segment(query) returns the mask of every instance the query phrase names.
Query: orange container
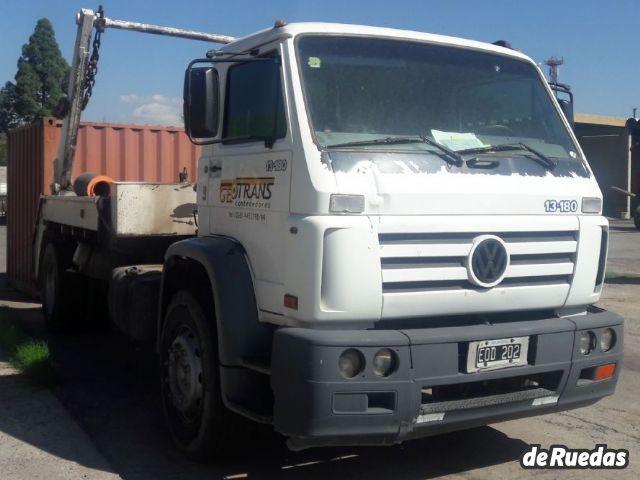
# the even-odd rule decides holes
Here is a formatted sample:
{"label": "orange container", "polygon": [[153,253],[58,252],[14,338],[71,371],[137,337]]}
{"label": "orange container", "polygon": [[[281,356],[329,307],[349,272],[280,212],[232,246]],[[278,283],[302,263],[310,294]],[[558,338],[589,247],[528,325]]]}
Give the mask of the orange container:
{"label": "orange container", "polygon": [[[79,131],[72,179],[84,172],[93,172],[110,177],[115,181],[144,181],[177,182],[179,173],[186,166],[190,181],[195,181],[197,173],[197,160],[200,154],[200,148],[192,144],[182,129],[174,127],[160,127],[141,125],[82,122]],[[48,116],[35,124],[10,131],[8,136],[7,201],[7,273],[10,284],[16,288],[32,295],[37,293],[36,283],[32,270],[32,240],[39,196],[50,193],[50,185],[53,179],[53,162],[57,155],[62,122]]]}

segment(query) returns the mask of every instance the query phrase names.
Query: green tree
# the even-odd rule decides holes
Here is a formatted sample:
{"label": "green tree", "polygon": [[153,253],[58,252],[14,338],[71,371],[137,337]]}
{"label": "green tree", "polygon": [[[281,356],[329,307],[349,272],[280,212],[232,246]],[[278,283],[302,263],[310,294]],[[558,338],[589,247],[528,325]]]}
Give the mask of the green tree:
{"label": "green tree", "polygon": [[6,132],[10,129],[20,125],[19,119],[14,107],[15,103],[15,85],[10,82],[6,82],[5,86],[0,89],[0,165],[6,165],[7,159],[7,136]]}
{"label": "green tree", "polygon": [[16,83],[8,82],[0,89],[0,164],[6,164],[7,133],[9,129],[31,123],[44,116],[52,115],[54,110],[65,90],[68,82],[69,66],[61,54],[52,25],[48,19],[42,18],[37,23],[33,33],[26,44],[22,48],[22,54],[18,60],[18,70],[15,76]]}
{"label": "green tree", "polygon": [[7,138],[6,133],[2,132],[0,132],[0,166],[6,166],[8,161],[7,156]]}
{"label": "green tree", "polygon": [[10,129],[20,125],[20,119],[15,109],[15,85],[11,82],[6,82],[4,86],[0,90],[0,132],[6,133]]}
{"label": "green tree", "polygon": [[22,54],[18,60],[18,70],[15,77],[15,85],[8,82],[2,90],[2,101],[0,105],[0,128],[4,131],[16,124],[29,124],[44,116],[52,115],[55,108],[63,94],[68,80],[69,66],[61,54],[52,25],[48,19],[42,18],[37,23],[33,33],[26,44],[22,48]]}

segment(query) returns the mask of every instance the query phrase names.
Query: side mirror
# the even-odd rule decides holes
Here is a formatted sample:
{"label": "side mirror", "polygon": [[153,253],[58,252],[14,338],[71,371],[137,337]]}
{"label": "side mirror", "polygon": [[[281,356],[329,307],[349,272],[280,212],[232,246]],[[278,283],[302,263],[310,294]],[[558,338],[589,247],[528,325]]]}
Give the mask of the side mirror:
{"label": "side mirror", "polygon": [[[555,94],[560,107],[564,114],[572,129],[575,129],[574,121],[573,100],[573,94],[569,85],[560,83],[555,83],[549,82],[549,86]],[[565,95],[569,98],[559,98],[558,95]]]}
{"label": "side mirror", "polygon": [[[192,62],[186,70],[184,88],[184,116],[185,130],[193,143],[207,143],[206,139],[211,139],[217,135],[219,114],[219,83],[217,70],[211,66],[201,67],[194,67]],[[204,139],[204,142],[199,142],[195,139]]]}
{"label": "side mirror", "polygon": [[574,117],[573,104],[571,101],[564,99],[558,99],[559,105],[565,116],[570,124],[572,129],[574,129]]}
{"label": "side mirror", "polygon": [[625,125],[630,135],[636,135],[640,134],[640,120],[632,117],[626,121]]}

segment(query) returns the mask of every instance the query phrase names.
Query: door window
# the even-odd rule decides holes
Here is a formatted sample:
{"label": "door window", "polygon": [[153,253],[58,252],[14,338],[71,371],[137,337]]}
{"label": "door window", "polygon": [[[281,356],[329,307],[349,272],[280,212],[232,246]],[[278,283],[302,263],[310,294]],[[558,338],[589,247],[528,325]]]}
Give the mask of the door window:
{"label": "door window", "polygon": [[281,82],[280,65],[275,62],[265,61],[263,62],[250,62],[238,64],[230,67],[227,77],[226,100],[224,123],[224,143],[236,143],[271,139],[272,141],[286,137],[286,125]]}

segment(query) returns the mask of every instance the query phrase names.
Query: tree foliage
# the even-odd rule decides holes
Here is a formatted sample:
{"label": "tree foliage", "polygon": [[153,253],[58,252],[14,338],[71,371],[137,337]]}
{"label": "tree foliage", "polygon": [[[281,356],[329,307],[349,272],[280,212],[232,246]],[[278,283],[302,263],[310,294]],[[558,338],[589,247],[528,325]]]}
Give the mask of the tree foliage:
{"label": "tree foliage", "polygon": [[20,125],[20,120],[15,108],[15,85],[11,82],[6,82],[0,91],[0,132],[5,132],[12,128]]}
{"label": "tree foliage", "polygon": [[28,41],[22,48],[22,54],[18,60],[18,68],[15,78],[15,83],[7,82],[0,92],[0,130],[5,132],[9,129],[17,126],[31,123],[44,116],[52,115],[54,110],[66,88],[69,72],[69,66],[61,54],[52,25],[48,19],[43,18],[38,21],[34,30]]}
{"label": "tree foliage", "polygon": [[7,138],[6,133],[2,132],[0,132],[0,166],[4,166],[7,165]]}
{"label": "tree foliage", "polygon": [[10,129],[19,126],[20,122],[14,107],[15,101],[15,86],[12,82],[7,82],[0,90],[0,165],[6,165],[7,143],[7,136],[6,132]]}

